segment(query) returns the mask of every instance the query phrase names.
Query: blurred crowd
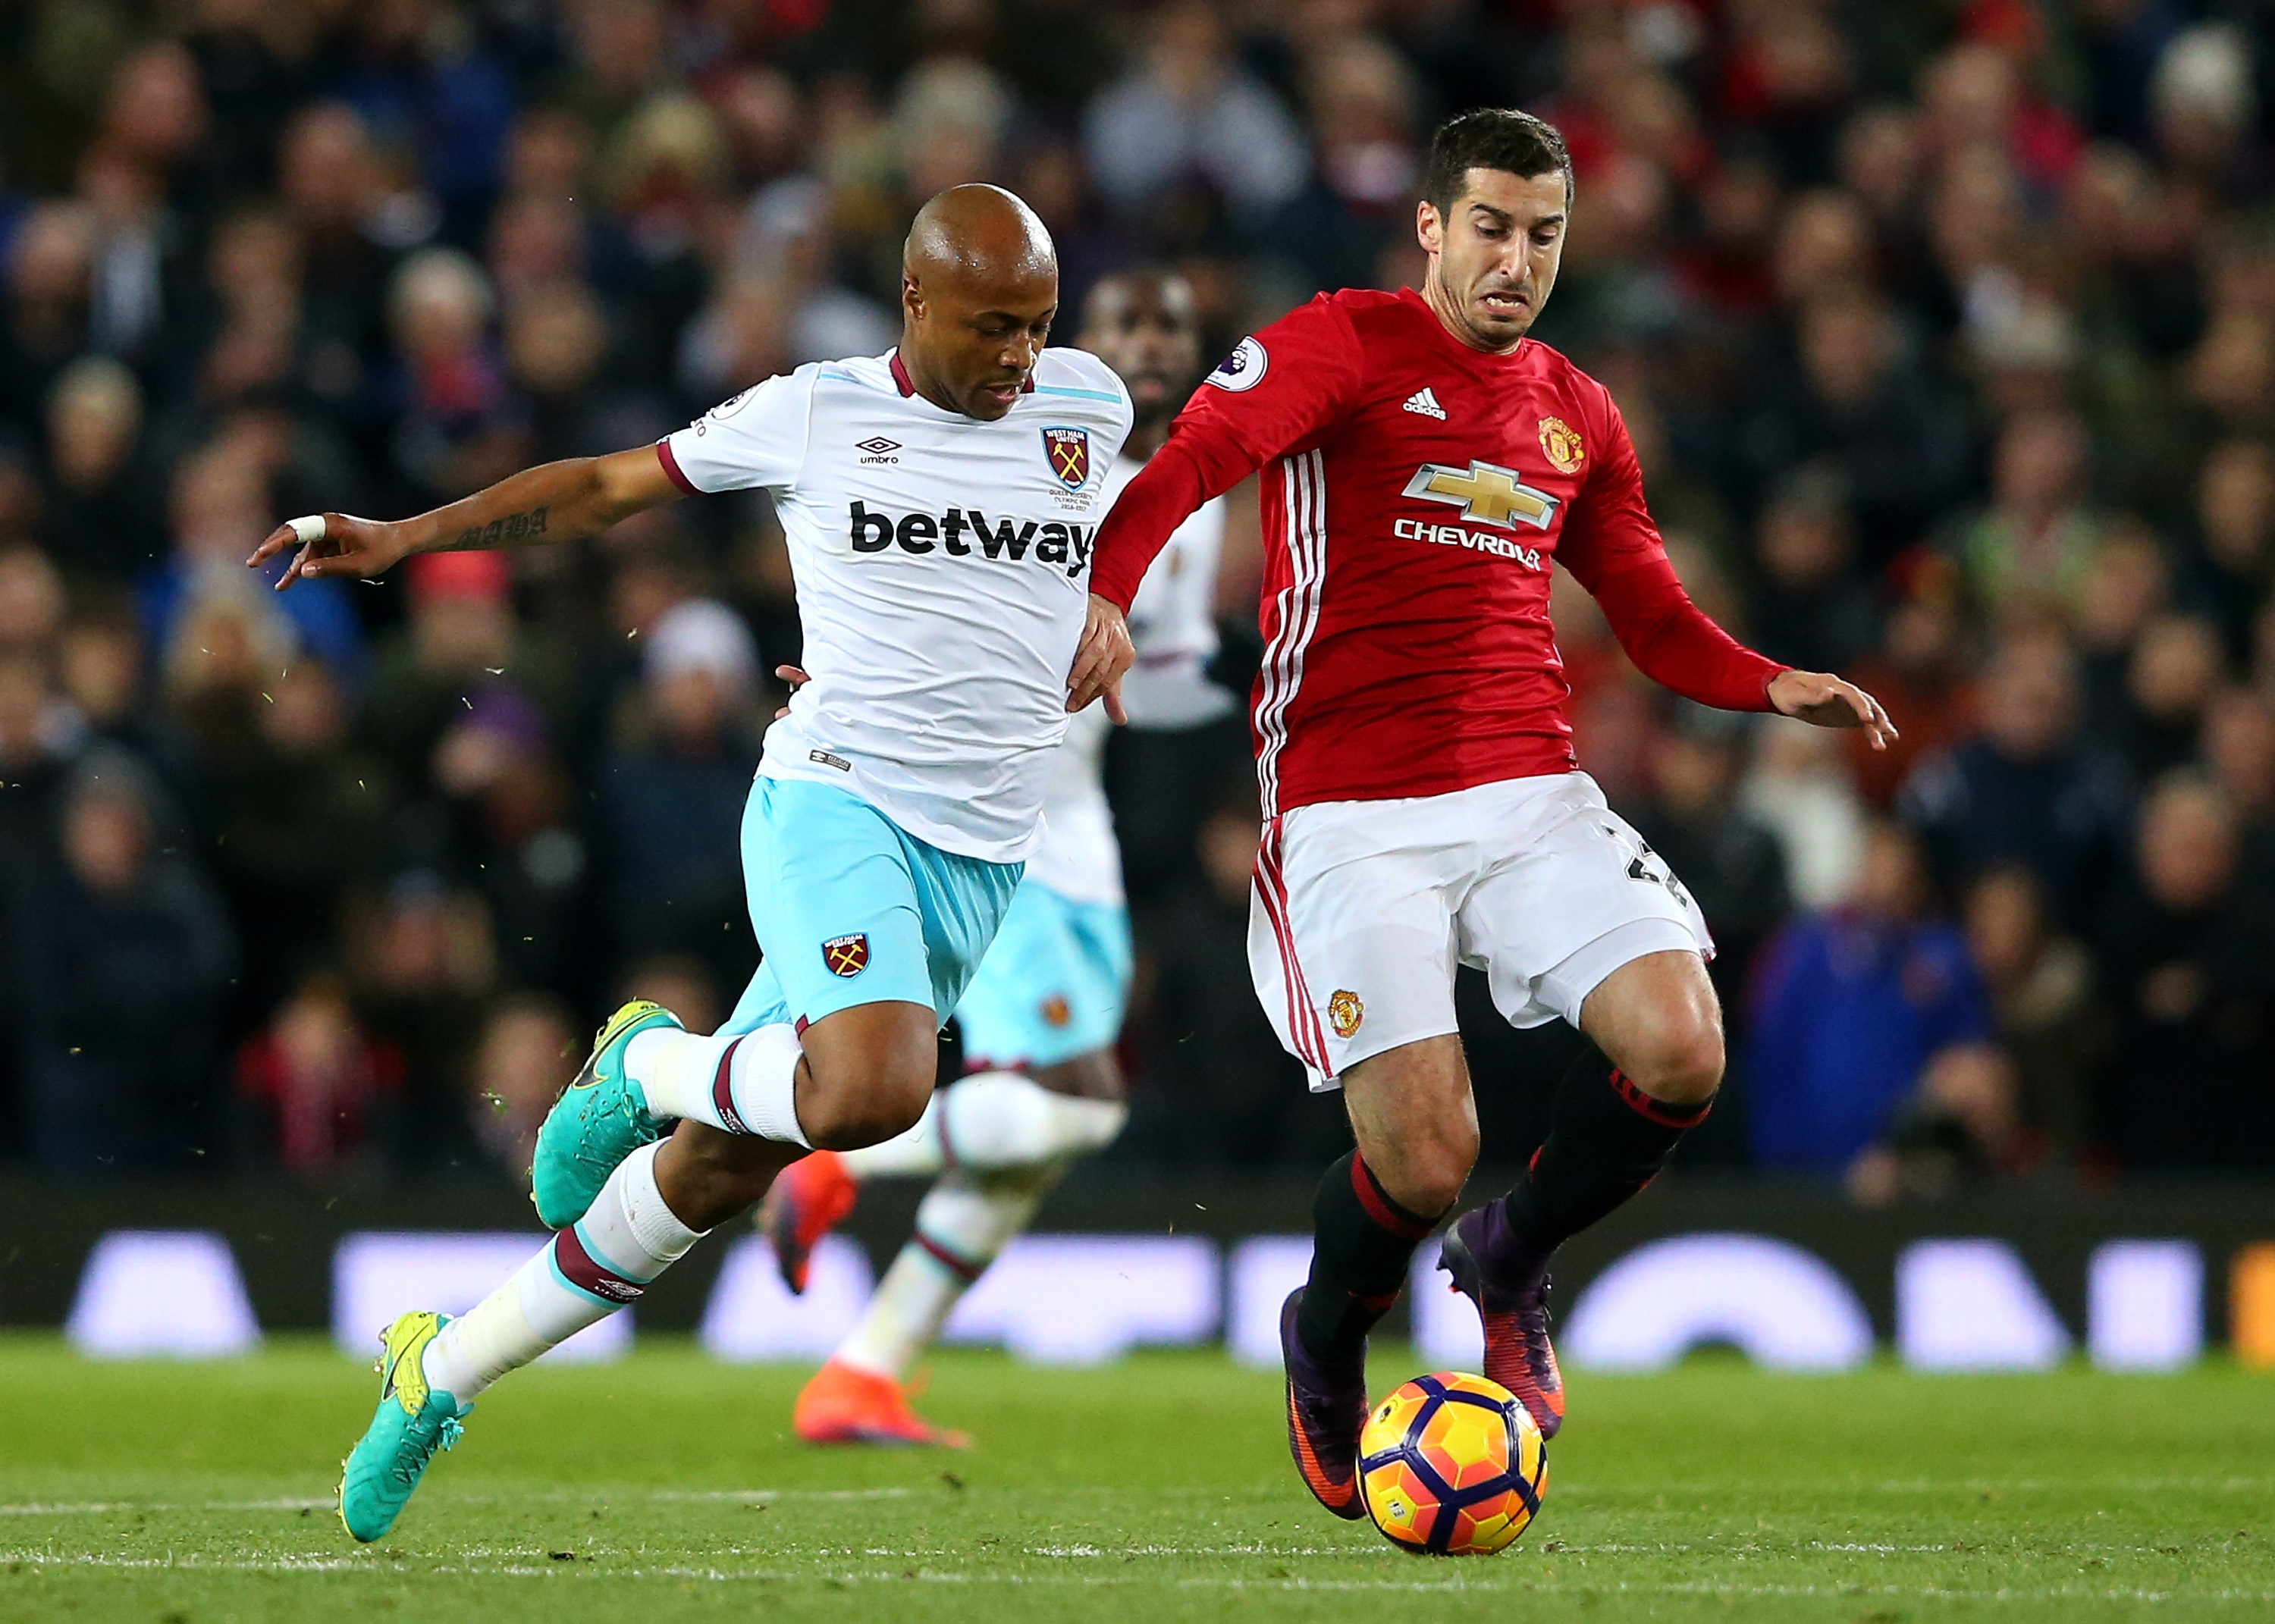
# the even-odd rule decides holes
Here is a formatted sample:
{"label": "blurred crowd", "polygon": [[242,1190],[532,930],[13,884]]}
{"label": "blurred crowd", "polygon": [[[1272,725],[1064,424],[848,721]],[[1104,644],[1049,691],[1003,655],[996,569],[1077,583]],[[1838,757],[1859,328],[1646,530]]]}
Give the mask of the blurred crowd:
{"label": "blurred crowd", "polygon": [[[1830,1180],[1876,1202],[1999,1182],[2275,1164],[2275,59],[2264,7],[2201,0],[31,0],[0,9],[0,1159],[72,1179],[249,1167],[369,1179],[510,1176],[600,1013],[633,993],[714,1024],[753,963],[736,865],[738,809],[798,631],[782,541],[762,497],[684,503],[576,547],[423,557],[382,583],[269,588],[242,560],[281,517],[328,509],[398,517],[537,461],[641,444],[770,373],[894,342],[900,237],[924,197],[970,178],[1016,188],[1058,238],[1069,317],[1100,275],[1139,261],[1172,263],[1195,285],[1213,353],[1320,288],[1414,283],[1413,188],[1431,125],[1468,105],[1521,103],[1564,129],[1579,186],[1562,282],[1538,331],[1606,381],[1626,413],[1673,555],[1697,600],[1769,654],[1865,682],[1904,730],[1886,756],[1798,725],[1698,712],[1640,683],[1568,580],[1556,606],[1583,759],[1697,895],[1718,936],[1733,1075],[1700,1159]],[[1142,952],[1125,1051],[1137,1109],[1119,1156],[1136,1164],[1314,1166],[1341,1129],[1263,1025],[1241,948],[1257,818],[1237,721],[1118,737],[1112,768]],[[1227,685],[1255,658],[1252,541],[1224,583]],[[1542,1088],[1539,1054],[1480,1031],[1480,1092]]]}

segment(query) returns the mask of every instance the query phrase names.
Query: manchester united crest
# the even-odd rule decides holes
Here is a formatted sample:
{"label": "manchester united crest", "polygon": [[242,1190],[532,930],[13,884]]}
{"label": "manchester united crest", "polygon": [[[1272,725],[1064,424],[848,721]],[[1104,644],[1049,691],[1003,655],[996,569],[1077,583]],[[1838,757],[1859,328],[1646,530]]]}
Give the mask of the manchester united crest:
{"label": "manchester united crest", "polygon": [[1044,1000],[1039,1008],[1039,1014],[1046,1025],[1054,1030],[1062,1030],[1071,1023],[1072,1012],[1069,1000],[1062,993],[1053,993]]}
{"label": "manchester united crest", "polygon": [[1329,1020],[1337,1036],[1348,1039],[1356,1034],[1364,1021],[1364,1004],[1357,994],[1348,990],[1336,990],[1330,998],[1328,1005]]}
{"label": "manchester united crest", "polygon": [[1578,432],[1559,417],[1549,416],[1539,420],[1538,439],[1543,451],[1552,465],[1561,473],[1570,474],[1578,472],[1587,457],[1584,444]]}
{"label": "manchester united crest", "polygon": [[831,973],[841,978],[849,978],[858,975],[867,967],[870,961],[869,943],[865,933],[855,933],[827,940],[820,945],[825,965]]}
{"label": "manchester united crest", "polygon": [[1069,491],[1081,491],[1086,485],[1091,472],[1091,451],[1088,430],[1071,427],[1045,427],[1040,430],[1047,458],[1053,475]]}

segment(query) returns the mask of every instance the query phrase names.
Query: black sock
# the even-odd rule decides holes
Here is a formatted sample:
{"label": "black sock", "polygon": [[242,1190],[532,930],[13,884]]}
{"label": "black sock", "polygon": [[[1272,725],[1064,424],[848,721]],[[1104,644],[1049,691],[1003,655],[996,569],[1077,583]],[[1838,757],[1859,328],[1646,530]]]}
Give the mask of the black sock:
{"label": "black sock", "polygon": [[1298,1313],[1297,1333],[1305,1350],[1325,1363],[1344,1363],[1359,1357],[1368,1333],[1394,1303],[1402,1288],[1415,1249],[1432,1230],[1436,1219],[1412,1213],[1390,1197],[1355,1151],[1332,1165],[1321,1182],[1314,1203],[1314,1250],[1306,1292]]}
{"label": "black sock", "polygon": [[1639,1090],[1591,1043],[1567,1072],[1555,1098],[1550,1130],[1520,1183],[1485,1209],[1485,1233],[1480,1264],[1499,1284],[1529,1285],[1546,1271],[1550,1255],[1563,1240],[1593,1224],[1639,1192],[1665,1167],[1684,1133],[1705,1118],[1713,1101],[1682,1106],[1656,1099]]}

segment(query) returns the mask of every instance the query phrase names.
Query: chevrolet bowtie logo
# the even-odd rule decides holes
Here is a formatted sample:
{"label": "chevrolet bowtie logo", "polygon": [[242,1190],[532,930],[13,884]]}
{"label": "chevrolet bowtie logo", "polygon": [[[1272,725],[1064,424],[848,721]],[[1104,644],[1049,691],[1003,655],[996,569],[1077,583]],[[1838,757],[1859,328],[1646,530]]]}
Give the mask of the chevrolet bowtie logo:
{"label": "chevrolet bowtie logo", "polygon": [[1440,465],[1424,465],[1405,487],[1403,495],[1462,507],[1466,517],[1503,528],[1513,528],[1519,521],[1545,531],[1549,528],[1561,499],[1523,484],[1512,471],[1497,465],[1472,460],[1466,469]]}

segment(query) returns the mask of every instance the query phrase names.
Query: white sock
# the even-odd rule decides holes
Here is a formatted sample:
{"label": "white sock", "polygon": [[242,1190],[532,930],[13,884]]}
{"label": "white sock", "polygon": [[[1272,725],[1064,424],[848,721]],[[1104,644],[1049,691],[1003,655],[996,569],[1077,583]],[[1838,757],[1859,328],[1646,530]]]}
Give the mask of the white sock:
{"label": "white sock", "polygon": [[640,1297],[648,1284],[689,1250],[699,1236],[669,1211],[656,1184],[654,1168],[661,1142],[637,1150],[614,1170],[583,1220],[562,1231],[504,1284],[469,1311],[447,1324],[425,1351],[421,1366],[431,1388],[450,1394],[462,1407],[506,1372],[525,1364],[574,1333]]}
{"label": "white sock", "polygon": [[1064,1169],[1062,1163],[983,1177],[958,1169],[946,1173],[919,1205],[913,1237],[899,1252],[865,1311],[861,1320],[834,1356],[850,1366],[900,1382],[918,1354],[933,1340],[957,1301],[1028,1221]]}
{"label": "white sock", "polygon": [[795,1027],[786,1023],[762,1026],[749,1033],[699,1036],[661,1025],[637,1034],[626,1046],[624,1061],[629,1076],[641,1087],[651,1112],[656,1115],[700,1122],[729,1132],[767,1138],[812,1148],[799,1127],[795,1107],[796,1072],[803,1053]]}
{"label": "white sock", "polygon": [[944,1165],[940,1136],[943,1099],[961,1084],[949,1090],[934,1091],[918,1122],[901,1134],[878,1144],[840,1153],[843,1165],[857,1178],[938,1173]]}
{"label": "white sock", "polygon": [[998,1071],[968,1076],[934,1093],[919,1122],[903,1134],[876,1145],[844,1153],[844,1165],[858,1177],[934,1172],[947,1166],[984,1171],[1030,1167],[1068,1159],[1103,1147],[1119,1133],[1128,1115],[1122,1102],[1076,1097],[1054,1091],[1018,1073]]}

